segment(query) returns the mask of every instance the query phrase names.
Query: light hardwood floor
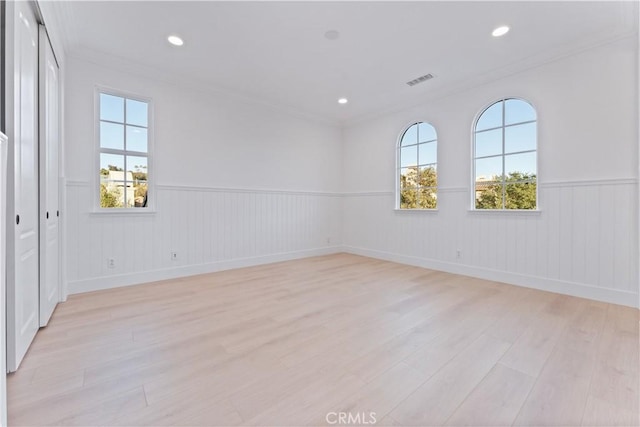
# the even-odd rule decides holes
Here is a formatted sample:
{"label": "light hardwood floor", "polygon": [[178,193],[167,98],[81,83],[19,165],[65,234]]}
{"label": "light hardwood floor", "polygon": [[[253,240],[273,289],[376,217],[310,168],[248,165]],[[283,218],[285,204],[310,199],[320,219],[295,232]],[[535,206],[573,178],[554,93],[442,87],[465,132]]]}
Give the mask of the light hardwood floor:
{"label": "light hardwood floor", "polygon": [[73,296],[58,307],[49,326],[39,332],[19,371],[8,378],[9,425],[326,425],[345,413],[363,422],[377,421],[377,425],[466,426],[550,425],[577,426],[639,425],[639,310],[344,254],[338,254]]}

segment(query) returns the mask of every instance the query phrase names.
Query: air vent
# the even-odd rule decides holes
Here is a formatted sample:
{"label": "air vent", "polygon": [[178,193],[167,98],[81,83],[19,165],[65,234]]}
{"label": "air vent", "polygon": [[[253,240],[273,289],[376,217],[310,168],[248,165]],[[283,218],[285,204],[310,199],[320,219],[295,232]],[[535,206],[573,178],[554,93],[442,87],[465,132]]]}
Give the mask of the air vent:
{"label": "air vent", "polygon": [[434,76],[431,74],[426,74],[408,82],[406,84],[410,86],[413,86],[428,80],[432,79]]}

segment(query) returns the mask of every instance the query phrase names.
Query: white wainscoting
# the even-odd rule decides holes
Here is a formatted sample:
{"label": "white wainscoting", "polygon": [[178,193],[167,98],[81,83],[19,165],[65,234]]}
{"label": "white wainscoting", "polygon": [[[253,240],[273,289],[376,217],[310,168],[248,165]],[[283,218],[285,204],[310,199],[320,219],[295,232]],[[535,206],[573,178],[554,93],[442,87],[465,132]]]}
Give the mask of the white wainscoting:
{"label": "white wainscoting", "polygon": [[638,303],[638,207],[637,179],[622,179],[541,184],[539,191],[540,213],[469,212],[470,198],[467,188],[440,189],[437,212],[394,211],[394,193],[388,192],[346,193],[344,201],[343,241],[347,252],[556,292],[636,307]]}
{"label": "white wainscoting", "polygon": [[[156,186],[157,212],[153,214],[111,214],[91,213],[91,187],[88,182],[67,182],[67,273],[69,294],[147,282],[336,252],[342,251],[342,196],[335,193],[231,189],[166,186]],[[106,261],[110,258],[115,259],[115,268],[109,268]],[[177,260],[172,260],[171,252],[177,252]]]}
{"label": "white wainscoting", "polygon": [[[469,212],[469,197],[467,188],[440,188],[438,210],[434,212],[395,211],[393,192],[326,193],[163,186],[156,187],[157,210],[155,214],[116,215],[91,213],[91,188],[87,182],[67,182],[67,267],[68,287],[71,294],[343,251],[408,264],[635,307],[638,303],[637,180],[625,179],[540,184],[540,213]],[[107,258],[115,258],[115,268],[107,268]],[[171,252],[177,252],[178,260],[171,260]]]}

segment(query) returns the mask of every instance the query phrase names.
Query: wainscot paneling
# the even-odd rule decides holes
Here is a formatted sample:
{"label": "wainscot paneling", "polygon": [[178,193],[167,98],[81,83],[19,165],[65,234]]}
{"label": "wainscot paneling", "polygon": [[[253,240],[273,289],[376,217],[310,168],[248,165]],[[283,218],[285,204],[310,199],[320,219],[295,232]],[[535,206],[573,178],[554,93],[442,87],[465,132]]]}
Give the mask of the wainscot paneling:
{"label": "wainscot paneling", "polygon": [[394,211],[394,193],[388,192],[351,193],[344,196],[344,246],[348,252],[551,291],[637,307],[638,300],[637,181],[632,179],[542,183],[539,190],[540,212],[485,212],[469,211],[470,197],[467,188],[440,189],[438,211]]}
{"label": "wainscot paneling", "polygon": [[[90,202],[93,198],[90,184],[85,182],[67,182],[68,237],[67,244],[67,273],[69,293],[76,293],[260,264],[303,257],[337,252],[341,250],[342,196],[335,193],[157,186],[156,191],[157,204],[155,213],[93,213]],[[115,259],[114,268],[108,266],[108,259]],[[175,251],[177,259],[171,258]]]}

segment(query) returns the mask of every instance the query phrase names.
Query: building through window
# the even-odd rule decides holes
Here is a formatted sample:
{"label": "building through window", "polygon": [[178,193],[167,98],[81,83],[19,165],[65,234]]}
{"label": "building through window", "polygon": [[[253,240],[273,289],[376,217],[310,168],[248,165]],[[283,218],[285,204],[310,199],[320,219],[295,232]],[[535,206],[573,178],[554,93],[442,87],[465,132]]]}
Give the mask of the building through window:
{"label": "building through window", "polygon": [[150,137],[149,133],[150,115],[150,106],[149,101],[100,91],[98,95],[99,182],[99,208],[144,208],[149,206],[149,173]]}

